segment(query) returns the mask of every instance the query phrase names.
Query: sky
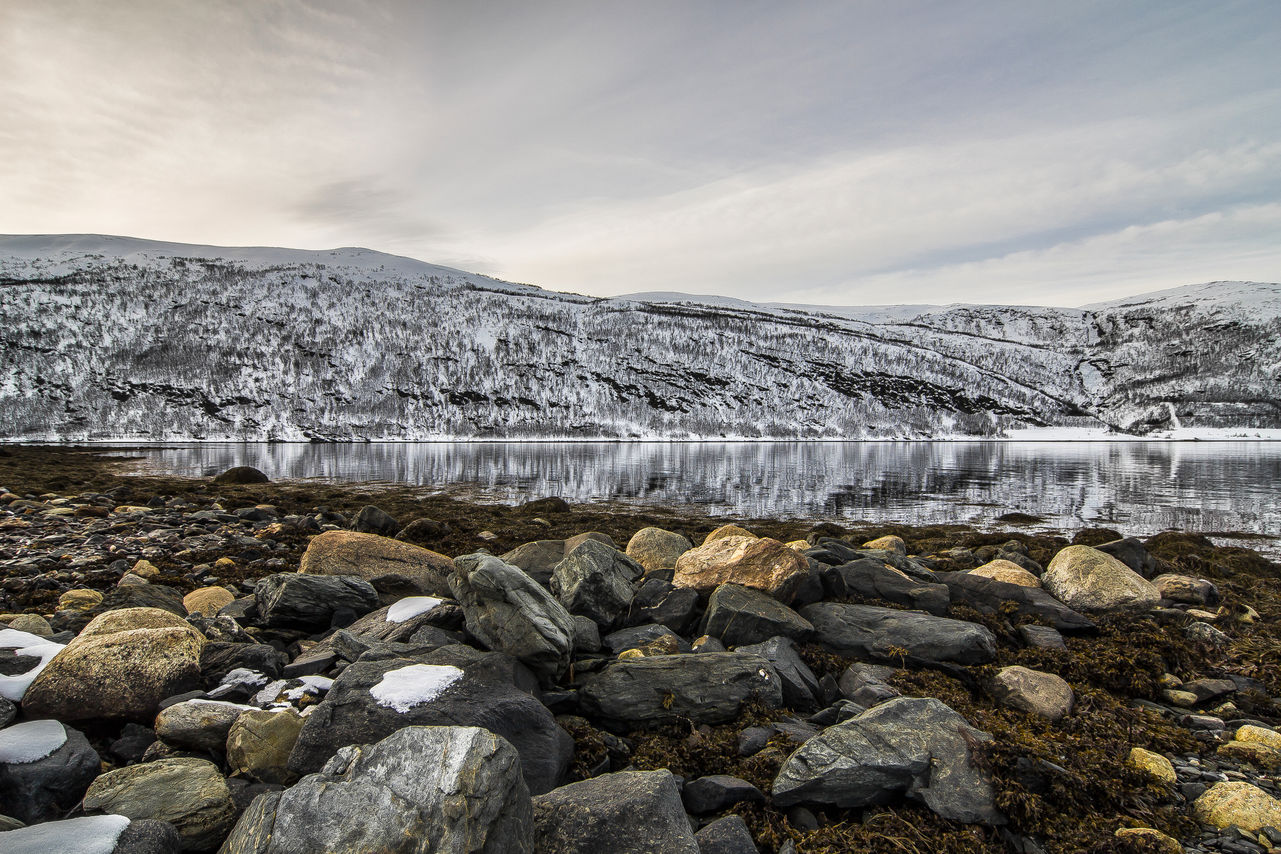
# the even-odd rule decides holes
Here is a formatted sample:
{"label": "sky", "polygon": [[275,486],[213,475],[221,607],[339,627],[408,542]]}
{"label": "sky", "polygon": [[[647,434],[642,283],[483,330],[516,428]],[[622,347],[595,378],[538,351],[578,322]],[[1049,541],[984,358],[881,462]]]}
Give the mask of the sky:
{"label": "sky", "polygon": [[975,302],[1074,306],[1190,283],[1220,280],[1281,281],[1281,7],[1275,1],[1009,2],[759,2],[755,0],[435,2],[364,0],[4,0],[0,4],[0,233],[100,233],[204,244],[371,248],[559,290],[598,295],[669,291],[827,305]]}

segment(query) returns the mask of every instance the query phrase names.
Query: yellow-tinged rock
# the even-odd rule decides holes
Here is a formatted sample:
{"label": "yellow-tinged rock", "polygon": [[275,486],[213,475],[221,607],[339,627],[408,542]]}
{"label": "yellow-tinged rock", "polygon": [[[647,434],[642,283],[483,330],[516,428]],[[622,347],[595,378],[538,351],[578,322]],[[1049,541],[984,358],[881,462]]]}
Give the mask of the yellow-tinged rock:
{"label": "yellow-tinged rock", "polygon": [[1234,735],[1234,740],[1247,743],[1254,743],[1264,745],[1281,752],[1281,734],[1274,730],[1254,725],[1247,724],[1238,728]]}
{"label": "yellow-tinged rock", "polygon": [[784,544],[788,547],[803,552],[812,546],[805,540],[793,540]]}
{"label": "yellow-tinged rock", "polygon": [[1128,758],[1128,764],[1158,782],[1172,787],[1177,784],[1177,776],[1172,764],[1167,758],[1157,753],[1138,747],[1133,747]]}
{"label": "yellow-tinged rock", "polygon": [[210,586],[197,589],[187,594],[183,599],[183,605],[189,613],[193,614],[198,612],[207,617],[216,616],[222,608],[234,601],[234,595],[225,588],[217,586]]}
{"label": "yellow-tinged rock", "polygon": [[774,539],[739,536],[732,536],[710,541],[681,555],[676,562],[673,585],[709,593],[722,584],[733,583],[764,591],[785,604],[790,603],[800,585],[809,573],[809,564],[804,555]]}
{"label": "yellow-tinged rock", "polygon": [[707,535],[702,543],[705,545],[719,539],[727,537],[742,537],[757,538],[757,535],[737,525],[731,524],[727,524],[717,528]]}
{"label": "yellow-tinged rock", "polygon": [[996,559],[970,571],[969,574],[1019,586],[1041,588],[1041,582],[1035,575],[1012,561],[1001,559]]}
{"label": "yellow-tinged rock", "polygon": [[147,560],[141,558],[127,573],[149,580],[159,575],[161,571]]}
{"label": "yellow-tinged rock", "polygon": [[58,599],[58,610],[65,610],[88,611],[102,602],[103,595],[100,591],[84,588],[79,588],[66,591]]}
{"label": "yellow-tinged rock", "polygon": [[1233,825],[1257,833],[1264,826],[1281,827],[1281,803],[1263,790],[1249,783],[1238,781],[1217,782],[1196,799],[1193,805],[1194,816],[1201,822],[1222,829]]}
{"label": "yellow-tinged rock", "polygon": [[368,581],[381,593],[401,597],[408,595],[426,595],[452,597],[449,581],[454,569],[453,560],[445,555],[404,542],[372,534],[347,531],[327,531],[312,538],[300,562],[300,573],[322,575],[356,575]]}
{"label": "yellow-tinged rock", "polygon": [[869,549],[875,549],[889,551],[902,555],[907,555],[907,550],[906,545],[902,538],[895,535],[889,535],[871,540],[862,544],[862,548]]}
{"label": "yellow-tinged rock", "polygon": [[1281,752],[1263,744],[1233,740],[1220,745],[1217,749],[1216,753],[1221,756],[1239,761],[1244,761],[1266,769],[1274,769],[1281,768]]}
{"label": "yellow-tinged rock", "polygon": [[[626,547],[626,555],[639,563],[648,572],[672,568],[681,554],[693,547],[691,542],[684,536],[674,532],[655,527],[646,527],[636,532],[630,539]],[[565,554],[569,553],[570,549],[566,547]]]}
{"label": "yellow-tinged rock", "polygon": [[1134,841],[1144,846],[1141,850],[1159,852],[1163,854],[1183,854],[1184,848],[1177,840],[1153,828],[1119,828],[1114,834],[1117,839],[1124,841]]}
{"label": "yellow-tinged rock", "polygon": [[235,561],[227,557],[221,557],[216,560],[213,565],[216,570],[221,571],[226,571],[235,569],[236,566]]}
{"label": "yellow-tinged rock", "polygon": [[119,505],[114,508],[112,512],[118,514],[151,513],[153,509],[147,506],[133,505]]}

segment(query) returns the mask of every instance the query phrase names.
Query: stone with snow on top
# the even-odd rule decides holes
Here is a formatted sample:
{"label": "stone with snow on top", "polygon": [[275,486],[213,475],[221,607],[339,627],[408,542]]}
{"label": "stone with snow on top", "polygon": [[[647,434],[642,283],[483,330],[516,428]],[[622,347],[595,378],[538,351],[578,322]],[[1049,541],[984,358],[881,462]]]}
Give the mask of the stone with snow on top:
{"label": "stone with snow on top", "polygon": [[522,571],[493,556],[479,553],[458,558],[450,587],[462,606],[468,631],[490,648],[512,655],[545,680],[554,682],[568,669],[573,649],[574,627],[571,615],[553,595]]}
{"label": "stone with snow on top", "polygon": [[790,604],[798,590],[809,574],[809,564],[805,556],[774,539],[737,536],[729,536],[711,540],[699,547],[686,552],[678,558],[672,583],[678,587],[687,587],[708,594],[722,583],[734,583],[764,591],[785,604]]}
{"label": "stone with snow on top", "polygon": [[378,592],[368,581],[356,575],[305,575],[297,573],[277,573],[258,580],[254,593],[259,622],[268,627],[308,630],[321,630],[330,627],[336,612],[347,608],[361,616],[375,609],[379,606]]}
{"label": "stone with snow on top", "polygon": [[992,579],[996,581],[1027,587],[1041,588],[1041,582],[1039,578],[1028,570],[1009,560],[998,558],[969,571],[969,574]]}
{"label": "stone with snow on top", "polygon": [[4,812],[28,824],[57,817],[77,803],[100,769],[100,759],[83,734],[55,720],[36,720],[13,725],[0,731],[0,803],[5,805]]}
{"label": "stone with snow on top", "polygon": [[943,818],[968,823],[1000,824],[1004,821],[995,804],[992,782],[972,756],[972,743],[990,740],[991,736],[970,726],[964,718],[935,698],[897,698],[826,729],[796,750],[783,764],[772,786],[774,805],[784,808],[799,804],[852,808],[891,803],[904,797],[921,802]]}
{"label": "stone with snow on top", "polygon": [[718,638],[728,647],[759,643],[777,636],[782,636],[798,641],[806,640],[813,632],[813,626],[793,610],[761,591],[728,582],[716,588],[711,595],[698,633]]}
{"label": "stone with snow on top", "polygon": [[[323,700],[309,711],[289,759],[289,769],[298,774],[313,773],[342,746],[374,742],[405,726],[480,726],[508,739],[519,752],[526,781],[532,791],[546,791],[559,783],[571,757],[574,744],[542,703],[512,680],[514,674],[525,669],[502,653],[484,653],[463,645],[443,647],[415,659],[362,660],[350,665],[341,672]],[[463,674],[448,681],[439,678],[399,688],[414,680],[392,674],[422,665],[440,668],[435,674],[452,674],[454,668]]]}
{"label": "stone with snow on top", "polygon": [[584,679],[580,692],[580,702],[609,725],[622,728],[643,724],[688,719],[698,723],[724,723],[734,719],[746,703],[756,698],[771,708],[782,704],[782,684],[772,665],[761,656],[731,652],[720,652],[620,659]]}
{"label": "stone with snow on top", "polygon": [[1151,580],[1162,598],[1177,602],[1194,605],[1213,605],[1219,602],[1219,593],[1216,586],[1208,580],[1184,575],[1172,574],[1162,574]]}
{"label": "stone with snow on top", "polygon": [[155,720],[154,729],[158,738],[170,746],[194,750],[219,751],[224,749],[228,732],[241,713],[256,707],[241,704],[205,699],[192,699],[169,706],[161,710]]}
{"label": "stone with snow on top", "polygon": [[180,840],[172,826],[164,822],[145,820],[135,822],[120,814],[78,817],[0,832],[0,850],[8,854],[126,854],[177,854],[180,850]]}
{"label": "stone with snow on top", "polygon": [[1006,706],[1056,721],[1071,713],[1075,699],[1073,690],[1067,682],[1057,675],[1034,670],[1020,666],[1008,666],[1001,669],[993,678],[991,688],[994,698]]}
{"label": "stone with snow on top", "polygon": [[445,555],[404,542],[376,535],[349,531],[327,531],[312,538],[301,560],[299,572],[309,575],[359,576],[372,584],[380,593],[393,599],[408,595],[449,596],[449,578],[453,570],[453,561]]}
{"label": "stone with snow on top", "polygon": [[1084,545],[1067,546],[1058,552],[1050,562],[1042,579],[1045,589],[1069,607],[1079,610],[1099,611],[1146,610],[1156,605],[1161,597],[1157,587],[1111,555]]}
{"label": "stone with snow on top", "polygon": [[0,650],[12,654],[17,658],[34,659],[36,663],[26,670],[15,674],[0,674],[0,698],[12,703],[21,702],[30,685],[49,662],[66,647],[62,644],[58,644],[33,634],[13,629],[0,629]]}
{"label": "stone with snow on top", "polygon": [[633,598],[632,581],[644,573],[643,567],[619,551],[595,540],[589,539],[581,543],[554,568],[550,584],[551,591],[569,612],[589,617],[605,632],[617,625],[628,612]]}
{"label": "stone with snow on top", "polygon": [[904,655],[923,660],[971,665],[987,663],[996,656],[996,638],[989,629],[974,623],[915,612],[872,606],[822,602],[802,608],[799,613],[815,627],[816,640],[829,650],[849,658],[899,661]]}
{"label": "stone with snow on top", "polygon": [[416,596],[401,598],[389,606],[385,618],[387,622],[396,623],[403,623],[417,616],[428,613],[445,600],[436,597]]}
{"label": "stone with snow on top", "polygon": [[94,780],[84,798],[84,809],[117,813],[133,819],[155,819],[168,822],[174,826],[182,840],[183,850],[203,851],[215,847],[224,839],[235,819],[236,808],[225,780],[212,762],[194,758],[169,758],[108,771]]}
{"label": "stone with snow on top", "polygon": [[295,709],[255,710],[240,714],[230,728],[225,742],[227,762],[234,772],[264,783],[277,784],[290,784],[296,777],[288,768],[289,757],[305,720]]}
{"label": "stone with snow on top", "polygon": [[626,554],[644,568],[645,572],[674,568],[677,558],[686,551],[694,547],[689,539],[677,533],[656,527],[646,527],[636,532],[629,540],[626,547]]}
{"label": "stone with snow on top", "polygon": [[183,597],[183,605],[189,613],[200,613],[209,617],[216,616],[221,609],[235,600],[235,596],[224,587],[216,586],[209,586],[194,590]]}
{"label": "stone with snow on top", "polygon": [[160,609],[141,608],[107,612],[93,619],[65,649],[53,657],[28,688],[22,704],[28,714],[70,720],[94,718],[125,719],[151,719],[162,700],[199,686],[201,653],[206,639],[185,621]]}
{"label": "stone with snow on top", "polygon": [[1192,806],[1193,815],[1199,821],[1219,829],[1234,826],[1255,833],[1264,827],[1281,828],[1281,802],[1264,790],[1250,783],[1242,781],[1215,782],[1195,800]]}
{"label": "stone with snow on top", "polygon": [[907,555],[907,550],[904,540],[900,537],[895,535],[887,535],[869,541],[862,544],[861,548],[887,551],[902,555]]}
{"label": "stone with snow on top", "polygon": [[526,854],[532,850],[531,803],[517,752],[508,741],[481,728],[458,726],[411,726],[399,729],[376,743],[341,748],[317,773],[306,776],[291,788],[259,796],[247,809],[221,849],[222,854],[315,854],[376,851],[388,854],[422,854],[427,851],[472,854]]}
{"label": "stone with snow on top", "polygon": [[536,854],[650,854],[657,851],[666,854],[699,854],[699,849],[683,807],[676,779],[666,769],[655,771],[626,771],[606,774],[568,785],[533,799]]}

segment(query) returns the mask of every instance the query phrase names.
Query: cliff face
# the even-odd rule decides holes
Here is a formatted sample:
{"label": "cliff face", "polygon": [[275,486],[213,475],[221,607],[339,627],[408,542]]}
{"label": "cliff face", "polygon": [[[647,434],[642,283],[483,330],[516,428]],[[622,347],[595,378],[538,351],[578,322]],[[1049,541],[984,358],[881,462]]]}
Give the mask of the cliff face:
{"label": "cliff face", "polygon": [[959,434],[991,435],[1007,427],[1038,425],[1110,426],[1132,432],[1171,426],[1281,427],[1281,286],[1217,282],[1081,309],[969,306],[903,311],[795,308],[706,301],[673,295],[607,300],[555,293],[365,250],[224,249],[92,236],[0,237],[0,436],[29,439],[413,439],[459,437],[919,437]]}

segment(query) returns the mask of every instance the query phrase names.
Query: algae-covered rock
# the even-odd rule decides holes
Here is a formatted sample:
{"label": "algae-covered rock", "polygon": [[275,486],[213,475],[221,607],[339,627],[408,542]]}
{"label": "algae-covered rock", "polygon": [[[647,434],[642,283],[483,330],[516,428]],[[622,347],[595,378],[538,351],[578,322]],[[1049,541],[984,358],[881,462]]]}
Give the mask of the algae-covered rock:
{"label": "algae-covered rock", "polygon": [[1222,829],[1233,825],[1254,832],[1265,826],[1281,828],[1281,802],[1258,787],[1243,781],[1217,782],[1196,799],[1193,805],[1194,816],[1201,822]]}

